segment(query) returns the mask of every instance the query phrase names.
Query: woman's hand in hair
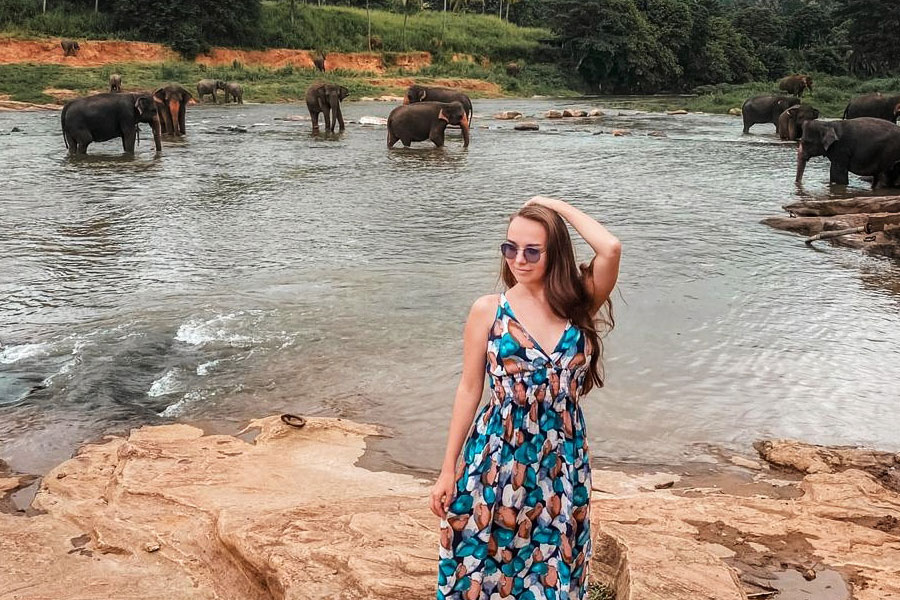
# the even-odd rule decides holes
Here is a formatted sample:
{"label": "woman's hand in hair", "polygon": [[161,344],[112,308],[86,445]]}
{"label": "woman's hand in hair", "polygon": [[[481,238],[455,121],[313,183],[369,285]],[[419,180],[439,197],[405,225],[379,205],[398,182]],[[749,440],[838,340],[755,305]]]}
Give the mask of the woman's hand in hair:
{"label": "woman's hand in hair", "polygon": [[536,204],[549,208],[558,212],[560,204],[567,204],[559,199],[541,196],[534,196],[525,202],[524,206]]}

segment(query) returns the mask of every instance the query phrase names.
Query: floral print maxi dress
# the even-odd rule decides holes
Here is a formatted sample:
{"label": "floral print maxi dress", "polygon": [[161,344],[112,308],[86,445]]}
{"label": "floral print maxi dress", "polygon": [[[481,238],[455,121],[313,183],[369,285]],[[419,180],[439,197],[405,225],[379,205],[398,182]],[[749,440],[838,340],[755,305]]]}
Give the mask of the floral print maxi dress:
{"label": "floral print maxi dress", "polygon": [[490,377],[491,399],[476,416],[474,428],[465,445],[463,459],[457,471],[455,497],[441,526],[437,600],[582,600],[585,596],[591,545],[589,510],[591,477],[584,422],[578,399],[591,360],[583,333],[569,322],[556,346],[548,355],[516,319],[503,293],[488,340],[486,368]]}

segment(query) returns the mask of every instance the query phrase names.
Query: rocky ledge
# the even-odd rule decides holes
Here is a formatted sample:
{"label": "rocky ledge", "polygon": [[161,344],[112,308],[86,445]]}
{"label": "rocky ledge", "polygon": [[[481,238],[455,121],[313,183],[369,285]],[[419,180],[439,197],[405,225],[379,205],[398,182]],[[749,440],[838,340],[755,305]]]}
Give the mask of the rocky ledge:
{"label": "rocky ledge", "polygon": [[[209,435],[187,425],[146,427],[81,448],[76,456],[46,475],[28,513],[0,513],[0,597],[12,599],[77,598],[357,599],[434,598],[439,521],[427,511],[428,482],[407,475],[369,471],[354,465],[365,449],[365,436],[379,435],[379,429],[342,420],[311,419],[300,429],[272,417],[254,421],[240,437]],[[733,456],[728,486],[691,473],[652,469],[635,472],[595,469],[592,521],[596,537],[592,576],[614,591],[619,600],[790,598],[881,600],[900,597],[900,455],[856,449],[818,447],[790,441],[763,441],[756,448],[767,463]],[[27,478],[0,477],[0,494],[27,484]]]}

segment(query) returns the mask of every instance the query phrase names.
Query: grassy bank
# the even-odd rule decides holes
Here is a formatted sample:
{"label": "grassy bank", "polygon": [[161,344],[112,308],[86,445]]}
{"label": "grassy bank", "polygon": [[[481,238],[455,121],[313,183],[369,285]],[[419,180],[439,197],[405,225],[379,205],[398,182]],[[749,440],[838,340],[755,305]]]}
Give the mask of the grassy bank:
{"label": "grassy bank", "polygon": [[[40,103],[53,103],[55,98],[43,90],[70,90],[80,95],[107,89],[109,74],[118,73],[122,76],[124,89],[153,89],[168,82],[178,82],[193,91],[199,79],[212,78],[240,82],[244,88],[244,101],[249,102],[284,102],[302,100],[308,86],[315,81],[326,79],[349,87],[353,98],[402,92],[404,85],[373,85],[369,79],[385,80],[394,77],[408,77],[409,73],[397,70],[381,75],[342,71],[329,72],[324,77],[310,69],[286,67],[276,69],[237,66],[223,67],[207,67],[191,62],[174,62],[154,65],[130,64],[111,64],[100,67],[74,68],[58,65],[17,64],[0,65],[0,94],[9,95],[12,100]],[[496,83],[505,94],[527,96],[535,95],[574,95],[573,87],[577,82],[552,65],[527,65],[518,78],[508,77],[501,65],[484,66],[466,63],[438,63],[416,74],[417,79],[427,83],[430,78],[471,78]],[[472,97],[484,95],[473,91]]]}
{"label": "grassy bank", "polygon": [[[405,35],[403,34],[403,15],[381,10],[371,10],[372,35],[376,40],[375,50],[392,51],[427,51],[439,57],[444,54],[465,53],[495,61],[522,60],[529,62],[545,62],[554,51],[539,40],[551,37],[548,30],[535,28],[520,28],[492,16],[447,13],[446,18],[436,11],[424,11],[409,17]],[[338,52],[359,52],[368,50],[366,10],[345,7],[321,7],[297,3],[292,25],[288,3],[267,1],[262,3],[262,17],[255,41],[249,47],[270,48],[319,49]],[[135,32],[117,29],[112,18],[103,12],[99,14],[65,5],[41,15],[37,0],[0,0],[0,28],[6,34],[20,36],[57,36],[81,39],[115,39],[145,41],[157,41],[140,38]]]}
{"label": "grassy bank", "polygon": [[[810,104],[819,109],[824,117],[841,117],[848,102],[852,97],[871,92],[900,93],[900,77],[881,79],[861,80],[850,77],[831,76],[813,73],[814,85],[812,94],[806,93],[802,102]],[[684,108],[693,112],[726,113],[732,108],[739,108],[747,98],[758,95],[772,93],[785,93],[778,90],[777,83],[773,82],[759,82],[737,85],[723,84],[698,88],[696,97],[681,99],[668,99],[653,103],[649,103],[647,107],[671,109]]]}

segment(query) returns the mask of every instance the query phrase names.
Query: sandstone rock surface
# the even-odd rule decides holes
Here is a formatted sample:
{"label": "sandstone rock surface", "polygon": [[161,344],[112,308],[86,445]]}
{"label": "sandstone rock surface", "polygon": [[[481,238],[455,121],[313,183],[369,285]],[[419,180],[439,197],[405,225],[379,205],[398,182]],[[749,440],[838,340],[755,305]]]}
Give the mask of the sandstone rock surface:
{"label": "sandstone rock surface", "polygon": [[[252,422],[248,429],[259,434],[251,441],[224,435],[207,435],[187,425],[148,426],[88,447],[46,475],[32,506],[43,513],[29,516],[0,513],[0,599],[66,599],[80,598],[361,599],[434,598],[439,521],[427,509],[428,482],[406,475],[369,471],[354,465],[365,449],[365,437],[381,433],[377,428],[337,419],[311,419],[299,430],[271,417]],[[798,585],[850,594],[857,600],[900,599],[900,494],[883,484],[882,471],[896,465],[896,455],[809,446],[792,442],[768,442],[762,454],[783,466],[810,472],[800,482],[779,482],[797,493],[789,494],[767,481],[772,472],[742,472],[743,482],[728,492],[674,472],[631,473],[594,469],[592,510],[595,544],[592,577],[616,589],[617,600],[739,600],[767,585],[776,590]],[[0,492],[7,493],[25,484],[26,479],[3,475]],[[668,490],[654,488],[673,481]]]}

